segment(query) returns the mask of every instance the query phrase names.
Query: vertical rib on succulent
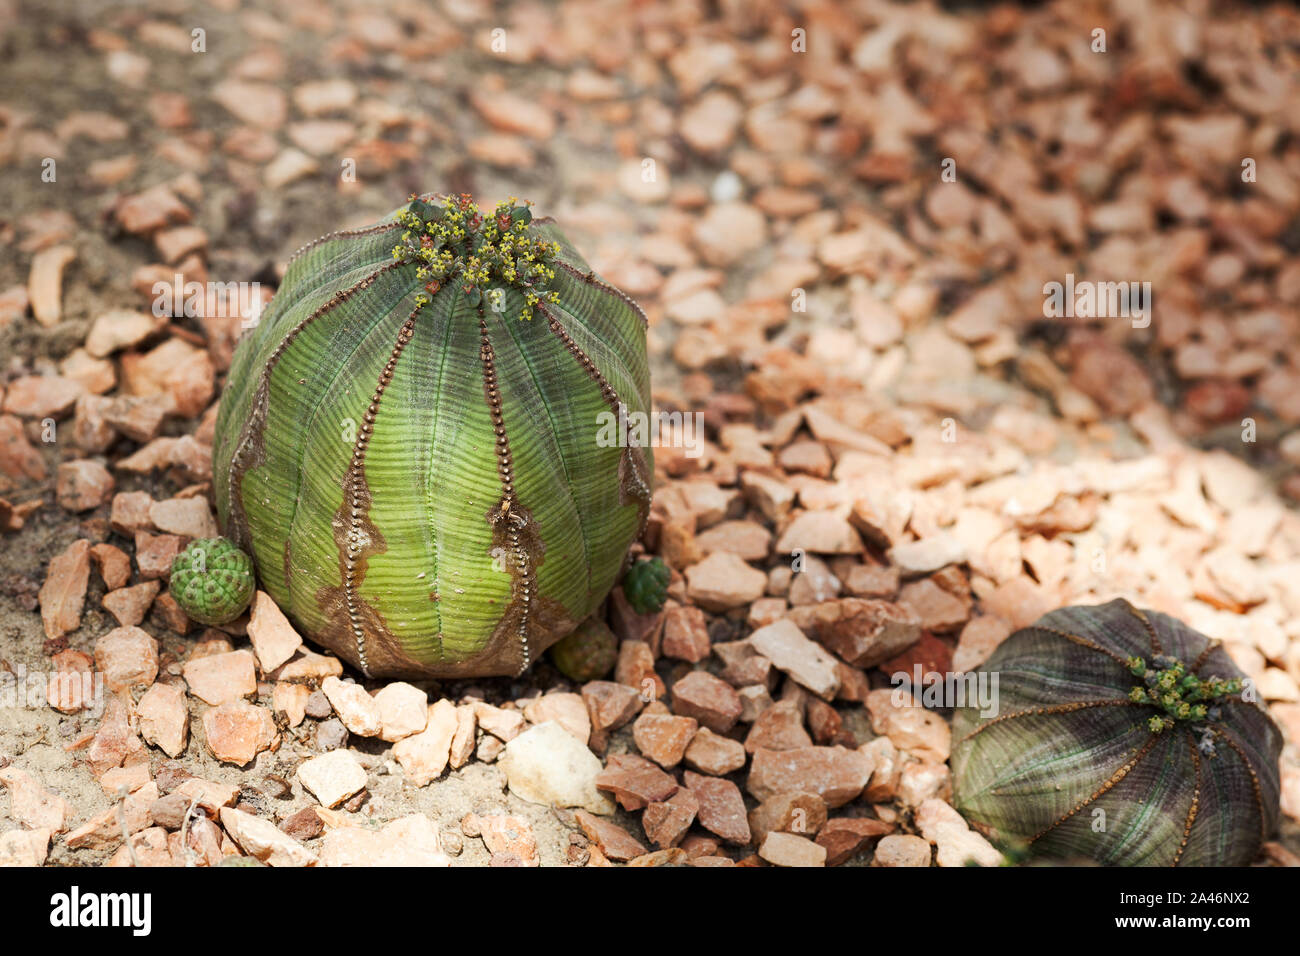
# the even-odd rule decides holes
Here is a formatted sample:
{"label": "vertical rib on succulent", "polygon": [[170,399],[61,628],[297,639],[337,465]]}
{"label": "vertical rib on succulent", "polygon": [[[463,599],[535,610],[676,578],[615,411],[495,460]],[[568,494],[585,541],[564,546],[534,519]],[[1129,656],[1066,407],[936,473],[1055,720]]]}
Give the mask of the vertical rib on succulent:
{"label": "vertical rib on succulent", "polygon": [[1114,706],[1133,706],[1133,702],[1126,698],[1076,702],[1046,707],[1039,707],[1003,714],[982,723],[961,739],[968,740],[1006,721],[1023,717],[1065,714],[1088,708]]}
{"label": "vertical rib on succulent", "polygon": [[[599,386],[602,396],[612,412],[618,416],[623,405],[618,395],[595,364],[575,342],[564,327],[549,310],[542,306],[538,309],[547,320],[549,330],[563,343],[566,349],[578,362],[591,379]],[[639,514],[637,537],[643,533],[648,519],[651,500],[651,491],[645,471],[644,455],[636,453],[632,445],[624,449],[621,466],[625,473],[624,480],[631,485],[630,495],[637,503]]]}
{"label": "vertical rib on succulent", "polygon": [[[269,357],[259,377],[254,398],[253,412],[244,425],[229,464],[230,479],[227,506],[232,514],[238,515],[233,524],[236,543],[245,548],[249,546],[247,539],[247,527],[240,498],[243,478],[249,468],[261,463],[261,435],[266,423],[271,375],[281,358],[307,326],[348,301],[355,294],[369,288],[375,280],[399,267],[401,263],[390,263],[372,272],[345,289],[336,291],[327,301],[295,325],[281,340]],[[335,233],[335,237],[369,234],[363,231],[349,234]],[[252,459],[245,460],[244,455],[252,451]]]}
{"label": "vertical rib on succulent", "polygon": [[1152,656],[1161,656],[1163,653],[1163,648],[1156,631],[1149,618],[1139,609],[1130,604],[1127,607],[1128,611],[1141,622],[1149,637]]}
{"label": "vertical rib on succulent", "polygon": [[521,643],[522,657],[518,673],[523,673],[531,663],[528,629],[529,617],[535,584],[530,574],[533,563],[521,539],[521,529],[528,524],[529,518],[519,507],[513,484],[513,472],[508,433],[505,425],[493,358],[493,351],[481,305],[478,310],[481,341],[480,355],[485,395],[496,436],[496,454],[502,489],[502,498],[488,519],[493,526],[503,529],[511,562],[509,570],[514,579],[512,601],[518,620],[518,637]]}
{"label": "vertical rib on succulent", "polygon": [[1029,843],[1033,844],[1109,791],[1123,780],[1142,760],[1160,740],[1153,733],[1134,756],[1117,770],[1097,789],[1085,799],[1030,838]]}
{"label": "vertical rib on succulent", "polygon": [[562,260],[558,265],[563,270],[587,284],[621,300],[630,307],[639,317],[644,327],[648,328],[648,318],[643,309],[630,296],[618,289],[602,281],[592,272],[581,272]]}
{"label": "vertical rib on succulent", "polygon": [[1188,843],[1199,807],[1201,784],[1201,758],[1197,746],[1189,738],[1188,742],[1189,752],[1195,771],[1195,786],[1192,799],[1184,825],[1182,838],[1171,865],[1176,867],[1181,859]]}
{"label": "vertical rib on succulent", "polygon": [[1265,805],[1259,777],[1251,761],[1236,740],[1227,732],[1222,733],[1222,739],[1241,761],[1251,780],[1253,794],[1260,816],[1261,826],[1260,837],[1261,841],[1266,839],[1269,835],[1268,829],[1265,825],[1268,816]]}
{"label": "vertical rib on succulent", "polygon": [[1037,630],[1057,635],[1076,644],[1107,655],[1117,662],[1126,665],[1126,659],[1121,655],[1090,640],[1063,630],[1036,623],[1033,627]]}
{"label": "vertical rib on succulent", "polygon": [[415,306],[402,326],[389,358],[379,378],[357,434],[348,471],[344,479],[343,500],[347,509],[345,542],[347,549],[340,552],[345,598],[350,622],[362,671],[369,676],[369,665],[366,647],[366,637],[361,618],[357,585],[364,576],[366,560],[362,545],[374,544],[373,537],[361,531],[361,522],[366,517],[371,496],[365,479],[365,454],[380,408],[384,393],[392,379],[394,369],[413,333],[417,316],[425,303],[421,303]]}
{"label": "vertical rib on succulent", "polygon": [[300,246],[290,257],[288,261],[288,267],[292,267],[303,255],[321,245],[336,240],[358,238],[374,235],[400,228],[400,224],[396,222],[384,222],[372,226],[348,230],[340,230],[325,234]]}

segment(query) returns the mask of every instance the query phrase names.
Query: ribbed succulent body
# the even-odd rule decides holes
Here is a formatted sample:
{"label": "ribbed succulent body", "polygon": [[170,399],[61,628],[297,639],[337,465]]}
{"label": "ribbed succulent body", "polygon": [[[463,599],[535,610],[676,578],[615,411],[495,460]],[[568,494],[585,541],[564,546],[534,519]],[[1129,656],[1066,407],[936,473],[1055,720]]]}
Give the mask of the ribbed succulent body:
{"label": "ribbed succulent body", "polygon": [[1245,865],[1278,824],[1280,733],[1266,713],[1243,692],[1242,674],[1219,644],[1169,616],[1118,600],[1095,607],[1070,607],[1053,612],[1004,641],[979,671],[998,675],[998,714],[981,716],[978,706],[963,706],[954,713],[952,768],[956,806],[970,821],[1033,853],[1063,859],[1086,857],[1110,865]]}
{"label": "ribbed succulent body", "polygon": [[527,207],[510,203],[482,213],[465,197],[415,200],[372,228],[328,235],[298,252],[265,313],[237,349],[220,409],[214,447],[214,491],[224,533],[252,551],[262,585],[306,634],[372,675],[445,677],[518,674],[594,609],[612,586],[648,513],[652,464],[649,448],[607,446],[598,439],[603,421],[620,410],[650,411],[644,314],[628,297],[599,280],[550,220],[532,221]]}

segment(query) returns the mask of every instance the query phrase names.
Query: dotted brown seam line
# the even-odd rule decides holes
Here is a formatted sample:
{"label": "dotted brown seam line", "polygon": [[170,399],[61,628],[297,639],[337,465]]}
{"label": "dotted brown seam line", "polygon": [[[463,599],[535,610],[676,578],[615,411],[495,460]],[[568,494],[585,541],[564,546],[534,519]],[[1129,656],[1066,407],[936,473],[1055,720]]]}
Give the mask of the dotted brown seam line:
{"label": "dotted brown seam line", "polygon": [[231,458],[227,488],[227,513],[232,517],[232,525],[244,540],[240,541],[241,546],[248,545],[247,523],[242,504],[242,482],[252,462],[244,463],[243,457],[250,447],[262,445],[262,437],[269,411],[269,396],[270,378],[276,366],[288,348],[305,328],[374,283],[378,278],[406,263],[394,262],[383,266],[359,280],[348,288],[336,291],[330,298],[289,331],[269,357],[260,374],[252,409]]}
{"label": "dotted brown seam line", "polygon": [[365,456],[383,396],[392,379],[397,362],[413,335],[416,319],[423,305],[416,305],[401,327],[387,362],[381,372],[358,432],[348,470],[343,481],[344,500],[350,502],[347,531],[345,535],[346,551],[339,554],[344,570],[344,594],[350,625],[356,645],[362,672],[369,676],[365,631],[361,623],[357,590],[357,560],[361,552],[360,536],[357,526],[362,515],[364,502],[361,490],[365,485]]}
{"label": "dotted brown seam line", "polygon": [[1061,824],[1065,822],[1116,786],[1140,763],[1160,739],[1158,734],[1152,733],[1142,748],[1091,795],[1030,839],[1029,844],[1034,843]]}
{"label": "dotted brown seam line", "polygon": [[1128,671],[1128,664],[1126,659],[1121,655],[1091,640],[1054,627],[1038,624],[1033,624],[1030,629],[1046,632],[1066,639],[1076,644],[1105,654],[1117,662],[1124,666],[1126,674]]}
{"label": "dotted brown seam line", "polygon": [[1236,740],[1228,733],[1226,728],[1222,728],[1216,738],[1226,743],[1242,762],[1250,777],[1257,810],[1259,817],[1260,840],[1261,844],[1268,838],[1267,821],[1261,786],[1255,769],[1248,757]]}
{"label": "dotted brown seam line", "polygon": [[1213,651],[1219,647],[1221,642],[1217,640],[1210,639],[1205,648],[1190,666],[1189,671],[1195,674],[1206,662]]}
{"label": "dotted brown seam line", "polygon": [[962,742],[966,742],[982,732],[1007,720],[1029,716],[1038,716],[1070,713],[1085,709],[1110,706],[1146,706],[1124,698],[1077,702],[1023,710],[1004,714],[983,723],[962,738]]}
{"label": "dotted brown seam line", "polygon": [[1171,867],[1177,867],[1189,841],[1190,835],[1199,810],[1199,799],[1201,788],[1201,760],[1198,746],[1189,734],[1186,739],[1194,765],[1195,773],[1195,784],[1190,807],[1185,821],[1182,839],[1171,863]]}
{"label": "dotted brown seam line", "polygon": [[325,234],[299,247],[291,256],[286,266],[286,275],[289,268],[304,254],[327,242],[357,238],[362,238],[402,227],[400,223],[395,221],[377,224],[373,226],[349,230],[341,230]]}
{"label": "dotted brown seam line", "polygon": [[[580,524],[580,537],[582,543],[587,591],[590,599],[592,587],[592,570],[591,553],[589,537],[590,531],[582,520],[581,510],[578,504],[578,500],[561,448],[560,453],[561,465],[564,472],[565,482],[569,497]],[[554,426],[554,421],[547,408],[546,413],[549,422]],[[542,399],[540,387],[538,387],[538,401]],[[533,375],[531,367],[525,362],[530,374]],[[557,437],[557,449],[559,447]],[[544,308],[539,305],[539,309]],[[534,384],[536,379],[534,374]]]}
{"label": "dotted brown seam line", "polygon": [[648,317],[638,303],[621,290],[596,277],[594,272],[582,272],[563,260],[556,259],[557,265],[572,276],[589,285],[624,302],[639,316],[644,329],[648,328]]}
{"label": "dotted brown seam line", "polygon": [[[617,393],[594,362],[574,340],[550,310],[539,304],[538,308],[547,321],[549,330],[559,339],[598,386],[606,403],[617,416],[622,403]],[[646,475],[642,474],[644,456],[633,455],[630,448],[623,450],[630,461],[629,474],[634,483],[633,493],[638,503],[638,538],[643,533],[648,519],[651,497]]]}
{"label": "dotted brown seam line", "polygon": [[1163,648],[1153,624],[1144,612],[1129,602],[1125,601],[1126,609],[1143,624],[1149,636],[1152,657],[1163,655]]}
{"label": "dotted brown seam line", "polygon": [[528,628],[532,599],[536,589],[536,582],[531,572],[534,563],[520,540],[520,522],[527,520],[517,509],[518,501],[514,487],[512,459],[495,369],[493,348],[490,340],[482,306],[479,306],[480,353],[484,392],[496,437],[494,445],[502,489],[502,499],[492,518],[494,525],[504,521],[514,566],[511,571],[518,593],[512,600],[512,605],[519,601],[519,617],[518,634],[522,651],[522,662],[517,674],[523,674],[531,664]]}

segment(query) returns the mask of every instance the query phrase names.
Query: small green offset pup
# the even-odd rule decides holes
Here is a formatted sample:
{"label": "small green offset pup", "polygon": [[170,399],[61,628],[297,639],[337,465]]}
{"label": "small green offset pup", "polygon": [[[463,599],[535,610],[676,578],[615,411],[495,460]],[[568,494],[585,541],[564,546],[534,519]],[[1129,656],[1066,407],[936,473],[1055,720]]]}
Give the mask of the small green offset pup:
{"label": "small green offset pup", "polygon": [[305,634],[372,676],[445,677],[519,674],[597,608],[626,566],[629,545],[642,531],[649,512],[653,464],[649,448],[611,446],[597,437],[610,415],[650,412],[645,313],[627,296],[598,278],[550,219],[533,220],[529,206],[510,200],[487,212],[463,196],[416,197],[373,227],[327,235],[298,251],[256,328],[239,344],[221,402],[214,446],[214,492],[222,532],[252,555],[261,585]]}
{"label": "small green offset pup", "polygon": [[193,621],[210,626],[222,625],[235,619],[247,609],[255,592],[255,581],[252,562],[249,556],[224,537],[193,540],[173,561],[170,574],[169,591],[178,604]]}
{"label": "small green offset pup", "polygon": [[649,560],[638,562],[630,567],[623,581],[623,591],[631,607],[639,614],[653,613],[662,609],[665,603],[670,576],[670,571],[662,559],[655,557]]}

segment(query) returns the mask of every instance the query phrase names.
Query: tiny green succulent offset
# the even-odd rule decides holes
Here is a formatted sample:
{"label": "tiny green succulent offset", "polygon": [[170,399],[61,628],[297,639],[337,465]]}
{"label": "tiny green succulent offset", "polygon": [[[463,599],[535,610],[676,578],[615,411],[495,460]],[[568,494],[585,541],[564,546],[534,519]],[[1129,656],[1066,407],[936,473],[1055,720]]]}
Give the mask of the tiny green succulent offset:
{"label": "tiny green succulent offset", "polygon": [[426,196],[412,199],[373,227],[329,234],[298,251],[256,328],[239,344],[221,402],[214,445],[214,491],[222,531],[252,554],[262,586],[304,633],[371,675],[445,677],[517,674],[597,608],[626,566],[629,545],[645,527],[654,465],[649,448],[598,442],[601,421],[620,410],[648,413],[650,404],[645,315],[629,297],[599,279],[551,220],[533,218],[529,206],[512,200],[483,211],[467,196]]}
{"label": "tiny green succulent offset", "polygon": [[183,611],[195,622],[211,626],[226,624],[239,616],[248,608],[255,590],[254,568],[250,556],[224,537],[193,540],[174,558],[170,574],[169,591]]}
{"label": "tiny green succulent offset", "polygon": [[655,557],[649,560],[636,563],[627,571],[622,584],[624,594],[632,608],[639,614],[653,613],[662,609],[665,603],[670,576],[670,571],[661,558]]}
{"label": "tiny green succulent offset", "polygon": [[1008,845],[1058,859],[1086,857],[1110,865],[1216,866],[1249,864],[1279,822],[1281,732],[1255,700],[1247,681],[1220,644],[1171,617],[1117,600],[1101,606],[1060,608],[1008,638],[979,670],[999,675],[998,713],[982,715],[975,706],[960,707],[954,714],[952,763],[955,805],[968,819]]}

